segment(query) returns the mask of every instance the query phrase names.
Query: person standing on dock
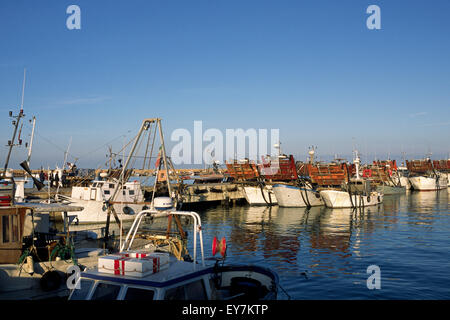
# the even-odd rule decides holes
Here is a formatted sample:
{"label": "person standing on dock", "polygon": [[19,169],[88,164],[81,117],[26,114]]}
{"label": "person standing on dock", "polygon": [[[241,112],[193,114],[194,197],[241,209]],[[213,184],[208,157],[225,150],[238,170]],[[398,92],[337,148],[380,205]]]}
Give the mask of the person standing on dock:
{"label": "person standing on dock", "polygon": [[41,170],[39,175],[39,179],[41,183],[44,183],[45,179],[45,175],[42,169]]}
{"label": "person standing on dock", "polygon": [[67,187],[67,180],[66,173],[63,171],[61,179],[61,184],[63,188]]}
{"label": "person standing on dock", "polygon": [[50,180],[50,187],[53,187],[54,183],[54,176],[52,171],[49,172]]}
{"label": "person standing on dock", "polygon": [[56,171],[54,181],[55,179],[55,187],[58,187],[59,185],[59,179],[60,181],[58,171]]}

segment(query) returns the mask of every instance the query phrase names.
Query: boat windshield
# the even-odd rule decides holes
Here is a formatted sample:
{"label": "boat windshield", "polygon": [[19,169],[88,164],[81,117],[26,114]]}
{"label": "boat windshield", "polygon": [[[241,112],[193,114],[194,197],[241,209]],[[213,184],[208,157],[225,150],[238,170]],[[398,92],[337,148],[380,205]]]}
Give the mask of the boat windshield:
{"label": "boat windshield", "polygon": [[85,279],[80,279],[78,289],[77,288],[73,289],[69,299],[72,300],[85,300],[87,297],[91,289],[94,282],[93,280]]}

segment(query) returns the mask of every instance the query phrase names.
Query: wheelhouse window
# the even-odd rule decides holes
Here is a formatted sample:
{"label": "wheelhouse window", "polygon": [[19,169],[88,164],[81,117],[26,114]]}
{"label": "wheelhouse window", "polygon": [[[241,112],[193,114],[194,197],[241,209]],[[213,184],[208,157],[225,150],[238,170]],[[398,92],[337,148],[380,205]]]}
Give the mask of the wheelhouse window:
{"label": "wheelhouse window", "polygon": [[19,237],[19,214],[8,214],[6,215],[1,215],[0,218],[0,243],[6,243],[17,242],[20,240]]}
{"label": "wheelhouse window", "polygon": [[131,287],[127,289],[127,291],[124,300],[153,300],[154,296],[154,292],[155,291],[146,289],[138,288],[133,288]]}
{"label": "wheelhouse window", "polygon": [[9,219],[11,217],[7,215],[3,215],[1,220],[2,222],[2,241],[3,243],[7,243],[11,241],[10,238],[10,223]]}
{"label": "wheelhouse window", "polygon": [[104,194],[107,195],[111,194],[110,193],[110,190],[104,190]]}
{"label": "wheelhouse window", "polygon": [[70,297],[70,300],[85,300],[91,289],[94,282],[93,280],[84,279],[80,279],[80,289],[73,289],[72,293]]}
{"label": "wheelhouse window", "polygon": [[19,241],[19,219],[18,215],[13,215],[12,217],[11,215],[12,225],[11,231],[12,237],[12,242],[16,242]]}
{"label": "wheelhouse window", "polygon": [[169,289],[166,291],[165,298],[167,300],[206,300],[207,298],[206,292],[203,280],[201,279],[184,285]]}
{"label": "wheelhouse window", "polygon": [[115,185],[113,184],[109,184],[109,188],[112,189],[116,188],[115,187]]}
{"label": "wheelhouse window", "polygon": [[92,297],[92,300],[115,300],[117,297],[121,287],[118,285],[111,284],[107,283],[104,283],[100,282],[96,287]]}
{"label": "wheelhouse window", "polygon": [[185,289],[186,293],[187,300],[206,300],[207,298],[206,292],[203,280],[197,280],[199,281],[192,282],[186,285]]}
{"label": "wheelhouse window", "polygon": [[134,190],[129,190],[129,195],[134,195]]}

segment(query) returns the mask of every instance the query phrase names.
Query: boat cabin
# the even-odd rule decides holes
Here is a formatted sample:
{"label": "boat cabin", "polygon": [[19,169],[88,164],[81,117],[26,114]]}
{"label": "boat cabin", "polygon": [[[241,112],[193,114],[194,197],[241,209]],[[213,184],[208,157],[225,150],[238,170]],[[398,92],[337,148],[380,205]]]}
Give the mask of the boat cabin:
{"label": "boat cabin", "polygon": [[9,207],[0,207],[0,264],[13,263],[17,263],[22,253],[22,239],[24,231],[25,216],[31,211],[27,208]]}
{"label": "boat cabin", "polygon": [[[118,182],[114,181],[110,181],[94,180],[89,187],[73,187],[72,190],[71,198],[79,200],[85,200],[104,201],[109,200],[112,195],[113,194]],[[119,202],[141,202],[145,199],[142,191],[140,181],[133,181],[131,182],[126,182],[123,186],[118,192],[114,201]]]}
{"label": "boat cabin", "polygon": [[256,266],[237,266],[229,267],[216,265],[212,267],[207,267],[196,265],[191,262],[179,261],[171,256],[170,267],[166,269],[142,278],[123,275],[116,275],[99,272],[97,269],[83,272],[78,282],[79,289],[72,290],[68,300],[231,300],[244,298],[257,300],[262,299],[276,299],[277,275],[268,269]]}
{"label": "boat cabin", "polygon": [[370,180],[366,179],[357,179],[355,178],[350,180],[350,181],[347,185],[347,191],[349,191],[353,194],[369,194],[373,191],[373,187]]}

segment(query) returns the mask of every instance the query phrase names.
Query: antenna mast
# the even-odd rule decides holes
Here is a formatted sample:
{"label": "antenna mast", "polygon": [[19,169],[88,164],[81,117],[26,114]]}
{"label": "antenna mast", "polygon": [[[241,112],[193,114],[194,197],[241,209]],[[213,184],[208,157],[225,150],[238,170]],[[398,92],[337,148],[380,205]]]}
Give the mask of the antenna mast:
{"label": "antenna mast", "polygon": [[24,75],[22,91],[22,98],[20,110],[18,115],[14,117],[12,111],[9,112],[9,117],[17,119],[12,121],[13,126],[15,126],[13,134],[12,140],[8,141],[9,150],[8,153],[5,164],[3,173],[3,177],[7,176],[6,175],[6,171],[8,167],[12,149],[15,145],[14,143],[18,127],[19,127],[20,119],[25,116],[23,113],[24,94],[26,75],[26,69],[24,69]]}

